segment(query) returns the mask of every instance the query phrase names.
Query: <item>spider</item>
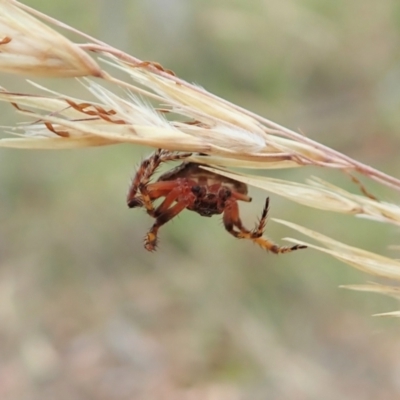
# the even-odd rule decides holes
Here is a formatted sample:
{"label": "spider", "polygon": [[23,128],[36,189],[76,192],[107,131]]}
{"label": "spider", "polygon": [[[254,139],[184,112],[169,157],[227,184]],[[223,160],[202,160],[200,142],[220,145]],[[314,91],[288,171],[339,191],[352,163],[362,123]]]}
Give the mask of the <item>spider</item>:
{"label": "spider", "polygon": [[[191,155],[191,153],[175,153],[167,150],[159,149],[142,162],[136,174],[133,179],[127,195],[127,204],[129,208],[144,207],[149,215],[155,218],[155,222],[145,237],[144,246],[148,251],[155,251],[157,244],[157,237],[159,228],[172,219],[185,209],[196,212],[202,216],[210,217],[216,214],[223,214],[223,223],[226,230],[235,237],[241,239],[249,239],[263,248],[276,254],[286,253],[307,247],[302,245],[297,245],[290,247],[281,247],[262,236],[266,225],[269,203],[269,198],[267,198],[260,220],[253,230],[249,230],[244,227],[239,215],[238,201],[252,202],[252,198],[247,195],[248,189],[246,184],[203,169],[196,163],[184,161],[177,167],[161,175],[154,183],[149,182],[161,163],[172,161],[183,160]],[[153,202],[161,197],[165,197],[159,206],[155,208]]]}

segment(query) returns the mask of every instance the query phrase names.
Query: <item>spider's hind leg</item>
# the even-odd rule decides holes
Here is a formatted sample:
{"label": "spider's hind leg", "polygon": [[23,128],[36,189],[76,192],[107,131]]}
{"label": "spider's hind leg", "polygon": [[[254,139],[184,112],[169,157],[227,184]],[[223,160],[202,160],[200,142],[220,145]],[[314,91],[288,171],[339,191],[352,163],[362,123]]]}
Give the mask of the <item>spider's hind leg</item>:
{"label": "spider's hind leg", "polygon": [[286,253],[307,247],[301,245],[297,245],[290,247],[280,246],[262,236],[264,232],[267,220],[267,216],[269,207],[269,198],[267,198],[260,220],[254,230],[250,231],[245,228],[242,223],[239,216],[239,211],[237,202],[235,201],[230,202],[225,211],[223,217],[224,226],[228,232],[237,238],[244,239],[249,239],[256,243],[265,250],[270,251],[276,254]]}

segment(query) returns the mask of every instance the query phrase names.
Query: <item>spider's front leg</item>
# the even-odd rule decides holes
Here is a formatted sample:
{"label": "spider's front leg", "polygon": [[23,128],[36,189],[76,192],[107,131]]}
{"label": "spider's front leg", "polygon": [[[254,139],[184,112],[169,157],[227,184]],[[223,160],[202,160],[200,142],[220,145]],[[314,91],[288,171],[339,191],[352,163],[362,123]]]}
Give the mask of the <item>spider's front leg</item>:
{"label": "spider's front leg", "polygon": [[144,243],[144,247],[149,251],[155,251],[157,244],[157,236],[159,228],[177,215],[187,207],[188,203],[184,201],[180,201],[173,206],[157,217],[155,222],[149,231],[146,235]]}
{"label": "spider's front leg", "polygon": [[[153,189],[151,193],[165,196],[164,201],[155,209],[153,213],[156,219],[153,225],[145,237],[145,248],[149,251],[155,251],[157,244],[157,236],[159,228],[177,215],[192,203],[194,202],[195,198],[192,192],[178,181],[166,181],[162,182],[157,182],[150,185]],[[163,193],[168,190],[168,194]],[[175,201],[176,203],[172,205]]]}
{"label": "spider's front leg", "polygon": [[[127,198],[127,203],[129,208],[142,207],[144,206],[150,215],[154,215],[154,209],[151,197],[147,188],[152,177],[161,163],[169,161],[180,160],[189,157],[192,153],[181,153],[181,154],[162,149],[158,149],[148,157],[142,161],[133,179],[128,191]],[[139,191],[140,194],[136,193]]]}
{"label": "spider's front leg", "polygon": [[139,187],[143,185],[146,186],[159,165],[162,149],[158,149],[148,157],[142,161],[132,181],[128,191],[127,198],[127,204],[129,208],[141,207],[145,204],[141,196],[137,194]]}
{"label": "spider's front leg", "polygon": [[262,236],[264,232],[266,224],[269,205],[269,198],[267,198],[260,220],[255,229],[252,231],[247,230],[243,225],[241,219],[240,221],[238,204],[235,200],[231,200],[224,211],[223,218],[224,226],[228,232],[237,238],[244,239],[249,239],[256,243],[265,250],[270,251],[276,254],[288,253],[296,250],[306,248],[306,246],[301,245],[297,245],[290,247],[280,246]]}

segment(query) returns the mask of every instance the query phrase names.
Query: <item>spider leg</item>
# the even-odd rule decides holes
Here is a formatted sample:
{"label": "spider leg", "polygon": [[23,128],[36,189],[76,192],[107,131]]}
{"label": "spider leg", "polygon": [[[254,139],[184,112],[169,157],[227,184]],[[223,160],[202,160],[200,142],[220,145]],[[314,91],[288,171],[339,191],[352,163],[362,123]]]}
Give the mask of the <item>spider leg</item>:
{"label": "spider leg", "polygon": [[154,173],[159,163],[160,156],[162,149],[158,149],[148,157],[142,161],[133,179],[128,192],[127,197],[127,201],[128,207],[132,208],[136,207],[143,206],[143,200],[139,197],[136,196],[138,189],[141,184],[146,185],[149,181],[151,177]]}
{"label": "spider leg", "polygon": [[[183,194],[188,189],[181,185],[179,181],[164,181],[162,182],[157,182],[152,186],[160,186],[157,190],[157,198],[161,196],[166,196],[162,202],[154,211],[153,216],[156,218],[166,212],[170,208],[174,201],[181,202],[176,199]],[[188,195],[185,196],[183,202],[186,204],[190,204],[194,200],[194,196],[190,191]],[[154,195],[154,192],[151,192],[151,195]]]}
{"label": "spider leg", "polygon": [[[163,212],[157,217],[155,222],[149,231],[146,235],[144,243],[145,248],[149,251],[153,251],[156,249],[157,241],[157,236],[159,228],[177,215],[187,207],[191,202],[187,200],[177,202],[175,205],[174,205]],[[163,205],[161,203],[160,207]]]}
{"label": "spider leg", "polygon": [[223,215],[223,222],[225,227],[228,232],[237,238],[244,239],[250,239],[264,249],[272,252],[276,254],[286,253],[307,247],[301,245],[297,245],[290,247],[280,246],[262,236],[265,228],[269,204],[269,198],[267,198],[262,214],[261,218],[255,229],[252,231],[247,230],[243,225],[240,219],[238,205],[236,201],[231,201],[228,203]]}
{"label": "spider leg", "polygon": [[256,227],[252,232],[254,236],[258,237],[262,237],[263,233],[264,233],[267,221],[267,217],[269,209],[269,197],[267,197],[265,203],[261,216],[261,217]]}
{"label": "spider leg", "polygon": [[[138,187],[138,188],[140,192],[140,196],[136,197],[136,201],[140,201],[140,206],[145,207],[148,214],[152,216],[154,216],[154,207],[152,202],[151,201],[159,197],[156,197],[152,199],[150,193],[148,189],[148,185],[141,183],[140,183]],[[130,205],[131,203],[127,204]]]}
{"label": "spider leg", "polygon": [[[127,203],[129,208],[140,207],[146,207],[150,215],[153,209],[148,191],[146,189],[152,176],[160,165],[163,162],[179,160],[189,157],[192,153],[177,153],[162,149],[158,149],[148,157],[142,161],[133,179],[127,194]],[[139,190],[140,195],[136,195]]]}
{"label": "spider leg", "polygon": [[168,150],[161,150],[160,161],[160,162],[177,161],[190,157],[193,154],[189,152],[187,153],[182,153],[172,152]]}
{"label": "spider leg", "polygon": [[[179,196],[183,196],[188,189],[181,185],[179,181],[164,181],[162,182],[157,182],[152,185],[153,190],[156,187],[158,191],[158,197],[162,195],[165,196],[164,201],[154,210],[153,215],[156,219],[156,220],[152,227],[145,237],[145,248],[150,251],[155,250],[157,243],[157,235],[159,228],[177,215],[196,199],[190,189],[184,197],[178,200]],[[171,206],[175,200],[177,202],[171,208]]]}
{"label": "spider leg", "polygon": [[[173,202],[176,198],[182,191],[182,189],[179,189],[179,183],[176,181],[163,181],[159,182],[151,183],[146,186],[139,185],[139,189],[141,193],[140,197],[136,197],[141,200],[141,205],[146,208],[147,213],[151,216],[155,217],[167,209]],[[153,201],[161,197],[166,197],[159,207],[156,209],[154,208]]]}

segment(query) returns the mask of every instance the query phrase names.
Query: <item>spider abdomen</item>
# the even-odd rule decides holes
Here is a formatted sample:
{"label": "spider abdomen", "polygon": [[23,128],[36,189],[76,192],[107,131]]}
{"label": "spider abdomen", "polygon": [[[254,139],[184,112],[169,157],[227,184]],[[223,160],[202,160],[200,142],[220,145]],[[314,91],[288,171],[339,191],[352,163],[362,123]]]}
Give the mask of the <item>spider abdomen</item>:
{"label": "spider abdomen", "polygon": [[191,190],[195,195],[195,199],[192,204],[187,207],[188,210],[194,211],[203,216],[211,217],[213,215],[217,215],[223,213],[226,206],[226,200],[231,197],[231,192],[230,188],[220,184],[215,184],[210,186],[208,185],[197,185],[193,186]]}

